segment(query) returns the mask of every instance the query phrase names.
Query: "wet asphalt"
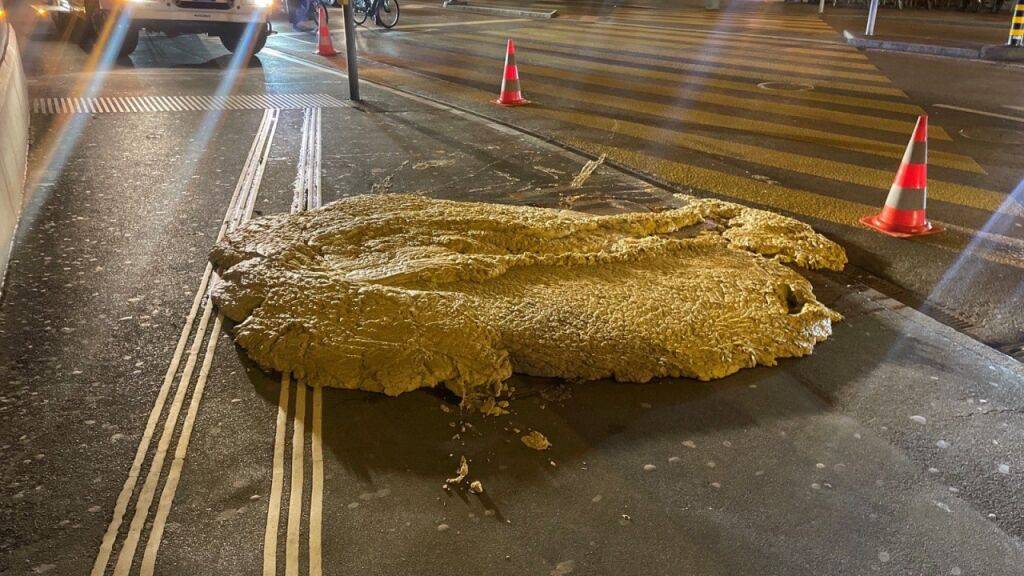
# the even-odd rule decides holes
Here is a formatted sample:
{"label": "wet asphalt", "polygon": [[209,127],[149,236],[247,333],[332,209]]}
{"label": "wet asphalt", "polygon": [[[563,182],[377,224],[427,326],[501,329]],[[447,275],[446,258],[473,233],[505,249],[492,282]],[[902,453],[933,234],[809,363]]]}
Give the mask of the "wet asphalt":
{"label": "wet asphalt", "polygon": [[[264,113],[248,110],[34,116],[31,176],[37,188],[17,242],[0,307],[0,459],[0,574],[82,574],[90,571],[113,519],[123,518],[102,574],[142,572],[154,520],[174,466],[181,466],[153,570],[156,574],[266,574],[268,533],[276,533],[272,573],[322,573],[415,574],[1019,574],[1024,561],[1022,413],[1024,371],[1018,363],[845,277],[812,275],[819,296],[847,317],[811,357],[747,371],[714,384],[670,379],[639,386],[606,382],[580,384],[516,377],[512,415],[496,418],[460,414],[452,398],[426,391],[391,399],[365,393],[327,390],[322,396],[322,432],[314,435],[312,392],[297,419],[294,384],[282,413],[279,376],[258,371],[222,333],[199,398],[195,374],[182,395],[182,413],[168,429],[166,466],[152,472],[168,417],[162,410],[125,509],[116,506],[206,266],[206,256],[227,211]],[[566,187],[584,160],[517,134],[367,85],[364,104],[323,108],[323,202],[357,193],[411,192],[446,198],[573,208],[602,213],[664,208],[669,194],[606,167],[597,170],[582,190]],[[148,38],[137,55],[102,78],[102,95],[212,95],[229,74],[226,54],[214,41]],[[251,217],[289,211],[298,163],[303,111],[281,110]],[[33,97],[76,94],[96,76],[82,72],[86,55],[39,30],[25,44]],[[346,101],[345,79],[266,54],[233,77],[236,93],[326,93]],[[464,454],[484,494],[441,488]],[[554,445],[544,453],[528,450],[518,439],[528,430],[542,430]],[[186,408],[198,397],[188,451],[181,452]],[[138,508],[151,473],[155,498],[146,514]],[[280,494],[274,494],[275,446],[281,453]],[[323,479],[317,480],[315,436],[322,443]],[[138,551],[124,553],[137,517]],[[277,529],[268,531],[268,511],[281,513]],[[201,333],[196,364],[207,362]],[[169,404],[182,383],[172,378]],[[274,432],[283,419],[283,442]]]}

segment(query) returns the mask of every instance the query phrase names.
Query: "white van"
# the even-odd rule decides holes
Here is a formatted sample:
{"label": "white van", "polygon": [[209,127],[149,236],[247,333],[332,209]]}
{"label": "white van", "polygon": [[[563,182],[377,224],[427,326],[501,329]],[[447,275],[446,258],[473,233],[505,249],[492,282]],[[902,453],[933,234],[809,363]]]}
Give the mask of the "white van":
{"label": "white van", "polygon": [[[185,34],[206,34],[219,37],[223,45],[230,51],[247,48],[254,54],[262,49],[271,31],[269,19],[274,0],[44,0],[47,4],[39,9],[49,13],[58,29],[84,24],[86,31],[100,35],[108,19],[116,15],[122,24],[112,36],[121,38],[119,56],[126,56],[135,50],[141,29],[162,32],[169,36]],[[244,43],[247,33],[251,35],[251,42]]]}

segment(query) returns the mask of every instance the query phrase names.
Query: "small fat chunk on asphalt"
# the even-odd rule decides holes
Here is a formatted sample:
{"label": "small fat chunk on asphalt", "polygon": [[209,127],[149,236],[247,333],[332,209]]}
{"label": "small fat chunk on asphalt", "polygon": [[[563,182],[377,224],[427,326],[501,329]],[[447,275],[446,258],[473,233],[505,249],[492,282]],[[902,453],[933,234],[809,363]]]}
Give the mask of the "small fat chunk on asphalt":
{"label": "small fat chunk on asphalt", "polygon": [[469,473],[469,468],[468,463],[464,455],[460,457],[460,463],[455,477],[449,478],[446,480],[446,484],[458,484],[464,481]]}
{"label": "small fat chunk on asphalt", "polygon": [[534,430],[520,439],[529,448],[540,451],[548,449],[551,445],[549,441],[541,432]]}

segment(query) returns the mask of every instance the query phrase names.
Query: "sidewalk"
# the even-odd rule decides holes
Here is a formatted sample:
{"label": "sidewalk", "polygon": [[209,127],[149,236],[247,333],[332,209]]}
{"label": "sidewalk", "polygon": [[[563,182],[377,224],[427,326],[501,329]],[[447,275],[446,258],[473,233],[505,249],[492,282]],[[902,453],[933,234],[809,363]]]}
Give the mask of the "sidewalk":
{"label": "sidewalk", "polygon": [[867,18],[866,9],[832,8],[827,5],[823,19],[838,31],[843,32],[850,44],[863,48],[921,53],[961,58],[1015,61],[1024,61],[1024,50],[1005,47],[1009,30],[1010,15],[1005,9],[998,14],[963,12],[952,10],[896,9],[884,8],[879,10],[873,36],[864,36]]}

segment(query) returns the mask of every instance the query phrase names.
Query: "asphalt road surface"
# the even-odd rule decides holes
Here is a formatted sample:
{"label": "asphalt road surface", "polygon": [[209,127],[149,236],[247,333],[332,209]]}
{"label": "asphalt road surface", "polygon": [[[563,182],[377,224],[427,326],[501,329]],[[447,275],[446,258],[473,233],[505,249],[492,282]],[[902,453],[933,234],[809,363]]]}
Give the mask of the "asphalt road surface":
{"label": "asphalt road surface", "polygon": [[[235,61],[211,38],[146,36],[130,60],[102,63],[43,24],[20,26],[34,107],[30,178],[35,194],[19,233],[0,309],[0,574],[560,574],[1019,574],[1024,562],[1024,367],[974,337],[1002,345],[1020,340],[1021,205],[1009,197],[1024,165],[1012,145],[991,141],[1020,134],[1014,121],[949,107],[1022,117],[1019,68],[856,51],[803,6],[744,5],[715,16],[694,9],[615,8],[577,2],[554,21],[458,13],[411,3],[396,30],[360,29],[364,102],[349,103],[343,60],[311,55],[312,35],[281,33],[250,62]],[[255,368],[231,342],[230,329],[204,296],[213,276],[205,258],[218,234],[259,216],[308,209],[351,194],[398,192],[609,213],[666,208],[680,189],[790,212],[846,245],[856,266],[849,275],[810,275],[821,298],[846,316],[815,354],[710,383],[671,379],[643,385],[557,382],[516,376],[511,416],[462,415],[450,396],[422,391],[394,399],[358,392],[313,389]],[[951,228],[947,234],[900,242],[859,228],[855,218],[880,206],[916,114],[933,116],[930,215]],[[514,35],[529,108],[494,107],[506,36]],[[484,494],[442,489],[464,455]],[[608,159],[578,190],[568,185],[590,156]],[[518,438],[537,429],[554,443],[546,453],[528,450]],[[905,305],[929,297],[937,321]],[[950,83],[985,89],[947,91]],[[868,285],[892,289],[895,300]]]}

